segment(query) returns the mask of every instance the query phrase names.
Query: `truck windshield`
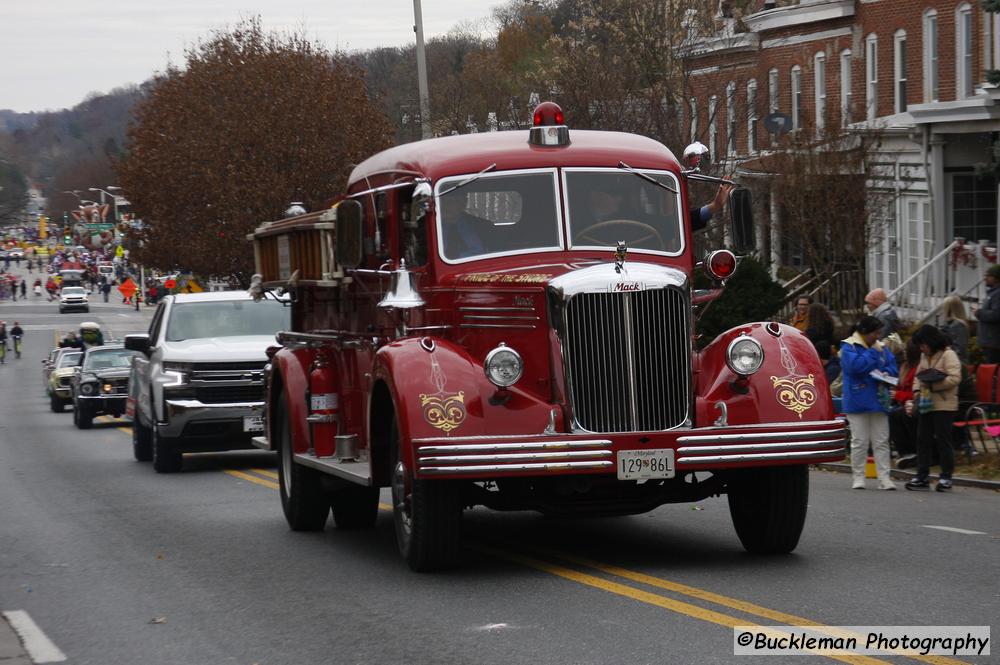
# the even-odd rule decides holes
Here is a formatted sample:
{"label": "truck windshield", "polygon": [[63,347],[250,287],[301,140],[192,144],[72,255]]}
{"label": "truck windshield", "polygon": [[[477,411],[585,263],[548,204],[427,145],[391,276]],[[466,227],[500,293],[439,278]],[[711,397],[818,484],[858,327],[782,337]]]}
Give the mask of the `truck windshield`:
{"label": "truck windshield", "polygon": [[468,179],[467,175],[442,179],[437,185],[437,214],[439,249],[445,261],[458,262],[489,256],[560,250],[562,245],[557,200],[556,176],[553,170],[488,174],[449,192],[456,184]]}
{"label": "truck windshield", "polygon": [[290,318],[290,308],[275,300],[265,299],[258,302],[250,300],[226,301],[211,301],[176,303],[172,306],[166,333],[166,341],[182,341],[188,339],[258,335],[274,335],[277,331],[288,329]]}
{"label": "truck windshield", "polygon": [[[676,254],[681,251],[683,244],[679,198],[677,194],[633,174],[614,169],[564,169],[571,248],[614,248],[619,241],[625,241],[629,249],[642,250]],[[669,173],[643,170],[643,173],[677,191],[679,187],[676,178]]]}

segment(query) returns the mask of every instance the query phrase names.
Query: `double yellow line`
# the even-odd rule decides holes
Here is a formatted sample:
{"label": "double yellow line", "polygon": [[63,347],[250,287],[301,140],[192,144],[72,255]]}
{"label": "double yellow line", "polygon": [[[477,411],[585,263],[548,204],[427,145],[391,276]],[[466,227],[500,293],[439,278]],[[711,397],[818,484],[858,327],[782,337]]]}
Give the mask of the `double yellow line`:
{"label": "double yellow line", "polygon": [[[812,630],[836,637],[861,637],[812,620],[667,579],[549,548],[530,548],[505,542],[495,544],[467,543],[467,547],[488,556],[520,565],[589,587],[730,629],[736,626],[752,626],[770,636],[780,637],[788,635],[756,621],[675,598],[679,596],[714,605],[756,618],[775,622],[782,625],[809,626]],[[279,489],[278,474],[270,469],[253,468],[245,470],[223,469],[224,474],[274,490]],[[883,659],[860,655],[840,655],[817,651],[810,652],[842,662],[859,665],[888,662]],[[906,657],[935,665],[954,665],[966,662],[949,657],[928,655]],[[380,502],[380,511],[391,512],[392,506]],[[673,596],[649,590],[668,591]]]}

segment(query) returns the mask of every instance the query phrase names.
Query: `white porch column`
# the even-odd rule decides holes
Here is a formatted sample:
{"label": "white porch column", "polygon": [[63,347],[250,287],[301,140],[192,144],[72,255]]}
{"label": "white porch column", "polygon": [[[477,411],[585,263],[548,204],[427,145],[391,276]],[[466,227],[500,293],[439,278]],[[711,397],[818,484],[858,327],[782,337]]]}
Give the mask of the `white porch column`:
{"label": "white porch column", "polygon": [[770,204],[771,216],[770,223],[771,259],[771,274],[772,278],[777,279],[778,268],[781,263],[781,229],[779,203],[775,188],[772,186],[770,190]]}

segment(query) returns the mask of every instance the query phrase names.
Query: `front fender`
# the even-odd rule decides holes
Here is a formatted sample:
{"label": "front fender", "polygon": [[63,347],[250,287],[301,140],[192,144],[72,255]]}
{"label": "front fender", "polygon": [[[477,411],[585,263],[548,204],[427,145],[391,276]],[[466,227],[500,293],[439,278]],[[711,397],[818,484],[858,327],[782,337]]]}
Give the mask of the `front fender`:
{"label": "front fender", "polygon": [[[427,437],[500,435],[507,434],[540,434],[547,427],[553,406],[514,386],[502,393],[485,377],[481,360],[470,356],[464,348],[445,340],[425,338],[403,340],[384,346],[377,352],[373,373],[376,381],[384,381],[388,387],[394,404],[401,440],[408,441]],[[561,409],[555,425],[561,431]]]}
{"label": "front fender", "polygon": [[[823,366],[810,340],[795,327],[774,323],[753,323],[736,327],[720,335],[700,353],[696,390],[698,426],[710,426],[721,412],[714,406],[720,401],[726,403],[729,425],[797,421],[832,420],[834,413],[830,393]],[[764,352],[764,360],[760,369],[741,386],[737,376],[726,364],[727,348],[732,341],[745,333],[760,342]]]}
{"label": "front fender", "polygon": [[309,369],[316,352],[306,348],[291,349],[281,348],[272,359],[271,379],[268,383],[267,406],[268,439],[271,449],[277,450],[278,433],[274,428],[277,421],[274,417],[274,410],[280,392],[291,428],[292,447],[294,452],[303,453],[308,452],[310,439],[307,422],[308,408],[306,394],[308,387]]}

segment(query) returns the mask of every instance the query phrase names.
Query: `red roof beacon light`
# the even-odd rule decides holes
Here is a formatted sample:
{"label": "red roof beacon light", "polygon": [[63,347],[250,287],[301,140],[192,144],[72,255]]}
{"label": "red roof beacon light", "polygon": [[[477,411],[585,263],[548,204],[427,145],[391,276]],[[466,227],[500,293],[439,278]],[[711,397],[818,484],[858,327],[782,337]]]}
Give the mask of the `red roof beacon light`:
{"label": "red roof beacon light", "polygon": [[724,281],[732,277],[735,272],[737,264],[736,258],[734,254],[728,250],[717,250],[710,253],[706,259],[704,264],[706,270],[710,277],[720,281]]}
{"label": "red roof beacon light", "polygon": [[529,131],[529,144],[534,146],[555,147],[567,146],[570,142],[568,128],[565,124],[564,113],[558,105],[553,102],[543,102],[536,107],[533,113],[533,126]]}

